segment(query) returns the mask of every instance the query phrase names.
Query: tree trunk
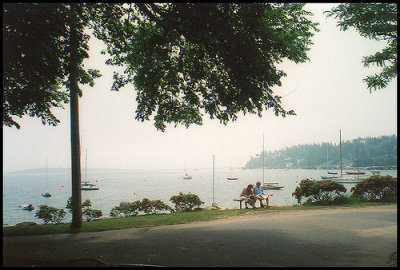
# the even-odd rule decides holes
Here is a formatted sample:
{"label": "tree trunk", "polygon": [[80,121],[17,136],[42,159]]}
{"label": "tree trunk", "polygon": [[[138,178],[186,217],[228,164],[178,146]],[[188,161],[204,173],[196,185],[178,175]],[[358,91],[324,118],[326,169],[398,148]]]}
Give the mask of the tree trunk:
{"label": "tree trunk", "polygon": [[71,204],[72,210],[72,224],[71,224],[73,228],[80,228],[82,225],[81,200],[81,170],[80,157],[79,126],[79,122],[78,85],[77,80],[75,80],[74,84],[71,88],[70,107],[71,134],[71,160],[72,192]]}
{"label": "tree trunk", "polygon": [[[70,24],[70,43],[71,47],[70,68],[69,84],[70,96],[70,114],[71,136],[71,165],[72,187],[71,207],[72,209],[72,222],[71,224],[72,228],[77,229],[81,228],[82,224],[81,183],[80,142],[79,140],[80,136],[79,131],[79,105],[78,101],[79,97],[78,75],[79,69],[79,44],[80,44],[77,31],[80,29],[76,24],[78,20],[78,12],[73,12],[74,15]],[[73,10],[76,5],[72,3],[71,7]]]}

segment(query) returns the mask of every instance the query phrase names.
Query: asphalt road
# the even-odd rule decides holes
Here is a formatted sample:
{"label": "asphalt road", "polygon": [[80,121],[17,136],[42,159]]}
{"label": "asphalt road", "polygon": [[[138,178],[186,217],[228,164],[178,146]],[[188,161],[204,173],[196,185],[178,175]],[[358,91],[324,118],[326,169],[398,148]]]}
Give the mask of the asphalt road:
{"label": "asphalt road", "polygon": [[353,209],[349,208],[319,210],[268,212],[264,214],[248,214],[244,216],[213,221],[145,228],[138,228],[92,233],[13,237],[3,237],[3,266],[160,266],[208,266],[291,267],[369,267],[390,266],[389,258],[392,253],[397,251],[397,206],[382,206]]}

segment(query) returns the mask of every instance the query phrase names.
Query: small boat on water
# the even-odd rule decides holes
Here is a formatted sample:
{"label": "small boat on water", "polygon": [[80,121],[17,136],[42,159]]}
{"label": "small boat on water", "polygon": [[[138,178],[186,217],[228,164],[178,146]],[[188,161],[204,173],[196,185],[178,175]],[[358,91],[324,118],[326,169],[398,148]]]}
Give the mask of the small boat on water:
{"label": "small boat on water", "polygon": [[81,190],[99,190],[99,187],[95,187],[97,186],[94,184],[89,183],[89,181],[87,179],[87,148],[86,150],[85,167],[85,179],[83,183],[81,183]]}
{"label": "small boat on water", "polygon": [[51,194],[49,192],[47,192],[41,195],[44,197],[51,197]]}
{"label": "small boat on water", "polygon": [[331,180],[340,183],[355,183],[363,181],[364,179],[358,176],[364,173],[359,174],[355,174],[355,176],[351,176],[351,174],[347,173],[347,175],[344,175],[343,173],[342,154],[341,135],[341,130],[340,130],[339,149],[340,172],[337,176],[332,176],[334,177],[328,176],[322,176],[320,177],[324,180]]}
{"label": "small boat on water", "polygon": [[340,177],[336,176],[321,176],[321,179],[324,180],[330,180],[337,179]]}
{"label": "small boat on water", "polygon": [[[46,190],[48,190],[48,158],[46,161]],[[46,192],[41,194],[43,197],[51,197],[51,194],[49,192]]]}
{"label": "small boat on water", "polygon": [[24,210],[26,210],[30,211],[34,210],[34,206],[31,204],[25,204],[27,205],[23,205],[19,206]]}
{"label": "small boat on water", "polygon": [[99,187],[97,187],[91,184],[87,185],[88,186],[83,185],[81,186],[81,190],[99,190]]}
{"label": "small boat on water", "polygon": [[226,180],[236,180],[239,178],[237,177],[233,177],[232,174],[232,161],[231,159],[230,170],[230,176],[226,178],[228,179]]}
{"label": "small boat on water", "polygon": [[358,165],[358,145],[356,145],[356,169],[353,171],[346,171],[346,174],[349,175],[363,175],[366,173],[364,172],[359,170]]}
{"label": "small boat on water", "polygon": [[185,172],[185,176],[182,178],[187,180],[192,179],[192,176],[191,176],[186,173]]}
{"label": "small boat on water", "polygon": [[278,190],[283,188],[285,186],[279,186],[279,183],[277,182],[265,182],[261,185],[262,189],[271,190]]}
{"label": "small boat on water", "polygon": [[192,176],[187,173],[187,169],[186,160],[185,162],[185,170],[184,168],[185,176],[184,175],[183,179],[188,180],[192,179]]}
{"label": "small boat on water", "polygon": [[356,171],[346,171],[346,174],[351,175],[363,175],[366,173],[359,170]]}
{"label": "small boat on water", "polygon": [[262,186],[261,184],[262,189],[271,190],[278,190],[283,188],[283,186],[279,186],[279,183],[277,182],[264,182],[264,133],[263,136],[263,141],[262,158],[263,161],[262,166]]}

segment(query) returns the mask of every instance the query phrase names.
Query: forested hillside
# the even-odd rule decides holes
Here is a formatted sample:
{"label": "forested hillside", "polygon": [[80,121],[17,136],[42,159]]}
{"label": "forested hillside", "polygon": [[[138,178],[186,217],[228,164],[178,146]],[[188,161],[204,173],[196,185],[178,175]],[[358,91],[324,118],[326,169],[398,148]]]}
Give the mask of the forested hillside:
{"label": "forested hillside", "polygon": [[[289,147],[279,150],[273,152],[269,151],[264,151],[264,166],[267,168],[325,168],[329,169],[340,168],[339,148],[339,144],[325,143],[300,145]],[[348,167],[397,167],[397,135],[388,136],[360,138],[342,142],[342,160],[343,168]],[[244,167],[251,169],[262,167],[262,153],[253,158],[253,155]]]}

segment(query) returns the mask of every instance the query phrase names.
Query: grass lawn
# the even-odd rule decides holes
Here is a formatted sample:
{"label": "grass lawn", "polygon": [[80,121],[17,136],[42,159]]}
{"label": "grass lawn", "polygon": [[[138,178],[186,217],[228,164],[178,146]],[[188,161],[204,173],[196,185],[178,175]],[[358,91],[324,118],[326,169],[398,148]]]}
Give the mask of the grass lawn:
{"label": "grass lawn", "polygon": [[78,231],[71,230],[70,223],[60,224],[43,224],[31,226],[15,226],[3,227],[3,237],[12,236],[35,235],[68,233],[91,232],[112,230],[158,226],[187,223],[197,221],[205,221],[231,217],[246,214],[275,211],[302,210],[309,210],[326,208],[353,207],[379,206],[386,205],[396,205],[396,203],[364,202],[362,203],[357,203],[327,206],[304,205],[286,206],[272,206],[267,209],[263,208],[251,209],[205,210],[199,210],[188,212],[179,212],[167,214],[133,216],[134,217],[114,218],[100,219],[89,222],[83,222],[82,227]]}

